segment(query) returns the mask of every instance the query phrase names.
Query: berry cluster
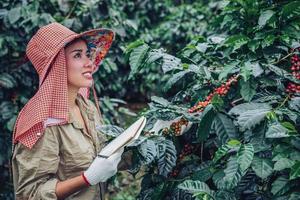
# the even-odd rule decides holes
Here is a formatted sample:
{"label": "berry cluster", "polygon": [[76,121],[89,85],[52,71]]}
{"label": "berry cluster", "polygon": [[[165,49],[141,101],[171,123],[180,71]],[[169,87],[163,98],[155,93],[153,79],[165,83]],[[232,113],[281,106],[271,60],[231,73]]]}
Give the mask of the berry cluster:
{"label": "berry cluster", "polygon": [[169,176],[175,178],[173,177],[177,177],[179,173],[180,170],[178,169],[180,168],[178,164],[180,161],[184,159],[184,157],[189,155],[193,153],[194,148],[195,147],[190,144],[185,144],[180,154],[179,155],[177,162],[177,166],[174,168],[172,172],[170,172]]}
{"label": "berry cluster", "polygon": [[[300,59],[298,55],[296,54],[291,57],[291,64],[292,64],[291,68],[292,74],[296,79],[300,80]],[[300,85],[289,82],[286,89],[286,92],[291,93],[299,93],[300,91]],[[298,48],[294,50],[296,51],[300,51],[300,48]]]}
{"label": "berry cluster", "polygon": [[286,89],[286,92],[291,93],[299,93],[300,91],[300,85],[299,85],[289,82]]}
{"label": "berry cluster", "polygon": [[179,155],[179,161],[185,159],[183,158],[193,153],[194,148],[193,146],[189,144],[185,144],[183,149]]}
{"label": "berry cluster", "polygon": [[179,169],[174,169],[172,172],[171,171],[169,176],[172,177],[177,177],[179,173]]}
{"label": "berry cluster", "polygon": [[197,104],[190,108],[188,110],[189,113],[200,112],[202,112],[206,106],[210,103],[214,95],[225,96],[228,92],[231,86],[237,82],[238,76],[235,75],[227,80],[226,83],[222,84],[221,86],[217,88],[206,97],[205,101],[201,101],[197,103]]}
{"label": "berry cluster", "polygon": [[179,136],[181,133],[182,127],[183,125],[187,126],[189,122],[188,121],[188,120],[183,117],[179,120],[180,121],[174,122],[172,123],[170,127],[170,128],[174,134],[175,136]]}

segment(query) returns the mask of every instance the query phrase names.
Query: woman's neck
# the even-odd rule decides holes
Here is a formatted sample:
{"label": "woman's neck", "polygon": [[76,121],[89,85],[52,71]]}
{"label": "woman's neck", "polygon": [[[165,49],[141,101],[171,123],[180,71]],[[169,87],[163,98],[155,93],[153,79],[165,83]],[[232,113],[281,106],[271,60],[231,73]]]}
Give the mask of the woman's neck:
{"label": "woman's neck", "polygon": [[68,102],[69,108],[70,110],[74,110],[75,109],[77,105],[76,104],[76,100],[78,92],[78,89],[70,89],[69,87],[68,92]]}

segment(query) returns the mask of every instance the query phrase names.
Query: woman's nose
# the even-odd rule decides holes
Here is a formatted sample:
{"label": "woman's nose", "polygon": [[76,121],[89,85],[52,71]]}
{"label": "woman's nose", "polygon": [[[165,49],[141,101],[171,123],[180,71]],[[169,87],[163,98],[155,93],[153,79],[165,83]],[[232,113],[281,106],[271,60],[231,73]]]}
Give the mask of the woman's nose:
{"label": "woman's nose", "polygon": [[92,67],[92,71],[94,72],[96,68],[95,64],[89,59],[91,58],[88,58],[86,62],[85,67]]}
{"label": "woman's nose", "polygon": [[93,67],[93,63],[90,59],[90,58],[87,57],[86,60],[85,67]]}

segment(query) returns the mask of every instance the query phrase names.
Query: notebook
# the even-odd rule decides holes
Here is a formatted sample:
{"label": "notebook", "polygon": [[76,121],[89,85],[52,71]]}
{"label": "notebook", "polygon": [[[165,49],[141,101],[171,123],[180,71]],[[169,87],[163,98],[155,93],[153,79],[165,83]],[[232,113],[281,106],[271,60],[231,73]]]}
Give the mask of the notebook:
{"label": "notebook", "polygon": [[102,149],[98,155],[100,157],[108,158],[111,155],[116,152],[123,147],[124,147],[131,144],[132,143],[139,137],[146,123],[146,119],[145,117],[141,117],[136,121],[122,133],[118,136],[115,138]]}

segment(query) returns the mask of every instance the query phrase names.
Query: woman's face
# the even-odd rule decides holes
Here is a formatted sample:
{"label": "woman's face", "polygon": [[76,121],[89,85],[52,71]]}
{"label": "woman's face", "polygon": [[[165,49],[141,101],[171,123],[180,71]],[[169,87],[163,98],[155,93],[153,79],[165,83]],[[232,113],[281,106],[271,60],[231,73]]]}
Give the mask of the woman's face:
{"label": "woman's face", "polygon": [[94,69],[94,66],[88,55],[87,46],[84,40],[78,40],[73,43],[69,45],[65,48],[66,62],[67,66],[68,86],[72,88],[78,89],[82,87],[91,87],[93,83],[92,73]]}

